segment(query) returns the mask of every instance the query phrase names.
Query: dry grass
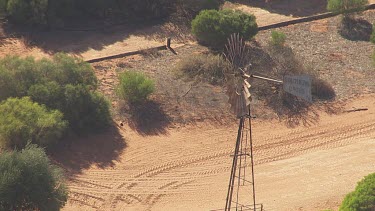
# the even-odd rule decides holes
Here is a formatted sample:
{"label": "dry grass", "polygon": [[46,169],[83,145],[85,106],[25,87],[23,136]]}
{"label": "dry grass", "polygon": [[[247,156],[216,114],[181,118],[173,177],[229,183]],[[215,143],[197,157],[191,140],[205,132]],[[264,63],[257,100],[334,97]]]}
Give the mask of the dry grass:
{"label": "dry grass", "polygon": [[176,64],[175,72],[183,77],[192,78],[196,79],[198,81],[203,81],[208,82],[212,84],[222,84],[224,79],[224,73],[230,69],[230,65],[223,57],[219,55],[207,54],[194,54],[184,58]]}

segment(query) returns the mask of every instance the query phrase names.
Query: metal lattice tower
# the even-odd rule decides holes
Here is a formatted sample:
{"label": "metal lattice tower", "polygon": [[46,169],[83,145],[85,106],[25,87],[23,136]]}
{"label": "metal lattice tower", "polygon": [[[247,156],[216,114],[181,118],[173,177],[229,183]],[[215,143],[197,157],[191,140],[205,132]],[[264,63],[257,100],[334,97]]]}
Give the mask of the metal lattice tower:
{"label": "metal lattice tower", "polygon": [[227,197],[226,201],[225,210],[263,210],[262,204],[256,204],[255,184],[254,171],[254,167],[252,133],[252,129],[250,111],[250,107],[249,105],[248,114],[245,115],[239,118],[239,124],[237,136],[237,140],[235,146],[231,171],[231,174],[228,189]]}

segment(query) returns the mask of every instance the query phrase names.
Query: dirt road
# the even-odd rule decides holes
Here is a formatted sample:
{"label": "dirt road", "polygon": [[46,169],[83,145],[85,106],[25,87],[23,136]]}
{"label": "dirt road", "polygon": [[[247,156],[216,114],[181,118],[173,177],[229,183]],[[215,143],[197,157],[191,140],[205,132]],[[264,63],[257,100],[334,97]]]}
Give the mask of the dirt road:
{"label": "dirt road", "polygon": [[[121,134],[127,139],[127,147],[112,167],[103,169],[94,166],[75,176],[69,183],[70,191],[70,199],[64,210],[209,210],[222,208],[225,200],[233,147],[236,133],[236,125],[220,128],[199,124],[198,127],[169,130],[167,135],[142,137],[125,127],[121,129]],[[326,208],[336,208],[346,193],[352,190],[358,180],[367,174],[375,171],[375,96],[371,95],[349,103],[343,110],[366,107],[368,111],[348,112],[333,116],[322,114],[319,123],[308,127],[288,128],[280,122],[254,122],[254,129],[256,174],[258,201],[265,205],[266,210],[318,210]]]}

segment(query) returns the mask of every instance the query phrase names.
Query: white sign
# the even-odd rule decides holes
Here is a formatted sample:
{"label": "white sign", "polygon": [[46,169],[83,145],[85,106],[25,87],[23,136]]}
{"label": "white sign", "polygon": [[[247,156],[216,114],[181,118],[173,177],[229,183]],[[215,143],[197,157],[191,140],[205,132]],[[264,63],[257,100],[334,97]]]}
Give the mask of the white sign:
{"label": "white sign", "polygon": [[299,75],[297,76],[284,76],[283,86],[284,90],[285,91],[293,95],[301,98],[309,102],[312,102],[311,85],[312,84],[310,76],[306,75]]}

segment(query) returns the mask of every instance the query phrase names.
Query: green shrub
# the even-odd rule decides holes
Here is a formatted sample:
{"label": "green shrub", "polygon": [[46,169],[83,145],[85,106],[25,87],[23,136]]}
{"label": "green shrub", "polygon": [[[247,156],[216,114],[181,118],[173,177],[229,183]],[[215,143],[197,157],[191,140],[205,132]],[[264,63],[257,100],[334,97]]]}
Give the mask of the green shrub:
{"label": "green shrub", "polygon": [[90,88],[95,89],[97,88],[97,79],[91,65],[78,58],[72,57],[66,54],[60,53],[55,54],[52,60],[44,59],[40,60],[37,64],[37,69],[38,69],[43,80],[52,81],[56,81],[58,84],[63,85],[70,84],[75,85],[82,84],[90,86]]}
{"label": "green shrub", "polygon": [[342,211],[370,211],[374,209],[375,207],[375,173],[374,173],[367,176],[359,182],[358,182],[357,186],[354,191],[348,194],[343,201],[341,205],[339,210]]}
{"label": "green shrub", "polygon": [[250,40],[252,38],[256,35],[258,30],[254,15],[249,15],[242,12],[241,11],[225,10],[218,11],[214,10],[203,10],[196,17],[192,22],[192,32],[196,37],[200,43],[207,45],[214,48],[223,48],[227,42],[227,38],[233,33],[237,33],[246,40]]}
{"label": "green shrub", "polygon": [[10,98],[0,104],[0,145],[9,148],[14,147],[23,148],[29,142],[37,144],[40,146],[49,146],[56,143],[62,136],[67,126],[67,122],[63,120],[63,116],[62,113],[56,110],[52,111],[48,111],[45,107],[31,101],[28,97],[21,98],[23,99]]}
{"label": "green shrub", "polygon": [[78,85],[74,86],[69,84],[64,87],[64,104],[62,110],[66,118],[69,122],[72,129],[77,133],[81,133],[97,131],[106,128],[110,125],[111,121],[110,106],[106,99],[101,95],[96,92],[93,92],[88,89],[87,86],[82,85]]}
{"label": "green shrub", "polygon": [[50,161],[45,153],[42,149],[32,145],[19,152],[15,151],[11,152],[4,152],[0,154],[0,210],[30,210],[53,211],[60,210],[66,203],[68,196],[68,191],[66,187],[62,170],[55,166],[51,165]]}
{"label": "green shrub", "polygon": [[368,4],[368,0],[328,0],[327,5],[327,10],[338,13],[341,13],[349,10],[358,8],[360,10],[364,9],[367,4]]}
{"label": "green shrub", "polygon": [[40,79],[40,75],[38,75],[37,65],[34,59],[30,57],[23,59],[19,57],[13,56],[8,56],[0,60],[0,101],[7,99],[9,97],[21,97],[26,95],[29,88],[34,84]]}
{"label": "green shrub", "polygon": [[32,25],[34,24],[39,25],[47,24],[46,15],[48,4],[48,0],[7,0],[7,5],[6,10],[12,21],[19,24]]}
{"label": "green shrub", "polygon": [[124,72],[119,75],[119,84],[117,87],[117,94],[120,98],[125,100],[129,103],[131,104],[142,103],[146,101],[150,94],[154,93],[154,82],[141,73],[132,71],[126,71],[128,72]]}
{"label": "green shrub", "polygon": [[190,78],[197,78],[202,79],[209,82],[213,84],[219,84],[223,82],[224,78],[224,73],[229,70],[230,70],[231,66],[225,59],[218,55],[206,54],[201,55],[192,55],[182,59],[177,65],[176,68],[177,71],[186,75]]}
{"label": "green shrub", "polygon": [[284,46],[286,41],[286,36],[283,32],[273,31],[271,33],[271,42],[270,40],[271,45],[278,47]]}
{"label": "green shrub", "polygon": [[56,109],[64,113],[64,119],[68,120],[71,129],[76,132],[83,132],[96,131],[102,128],[106,128],[110,123],[111,118],[109,105],[103,96],[98,95],[95,91],[97,88],[97,79],[91,66],[79,59],[71,57],[65,54],[56,54],[52,60],[48,59],[44,59],[36,61],[32,58],[7,57],[0,60],[0,101],[4,100],[10,97],[20,97],[29,96],[33,101],[46,106],[51,109]]}
{"label": "green shrub", "polygon": [[371,42],[375,44],[375,23],[373,24],[372,33],[370,39]]}

